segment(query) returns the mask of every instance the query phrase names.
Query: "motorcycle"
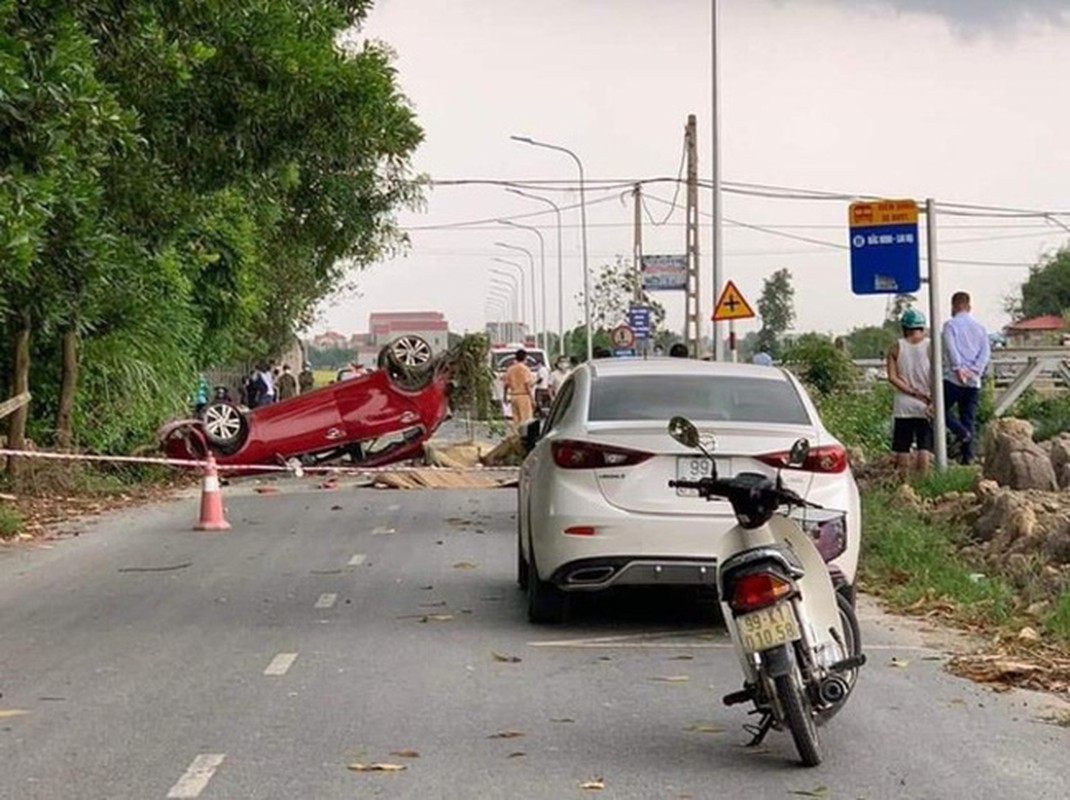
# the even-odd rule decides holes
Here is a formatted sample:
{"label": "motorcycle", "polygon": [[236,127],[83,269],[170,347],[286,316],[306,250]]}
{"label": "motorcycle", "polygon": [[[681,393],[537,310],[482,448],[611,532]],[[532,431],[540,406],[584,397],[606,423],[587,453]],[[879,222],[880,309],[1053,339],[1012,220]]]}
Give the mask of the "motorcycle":
{"label": "motorcycle", "polygon": [[[744,674],[744,688],[722,698],[726,705],[752,703],[760,721],[747,729],[752,733],[751,746],[760,744],[771,729],[789,730],[803,765],[816,766],[823,760],[817,728],[841,710],[853,690],[859,669],[865,662],[850,587],[836,587],[820,548],[792,516],[777,513],[783,509],[821,509],[784,486],[779,468],[774,479],[759,473],[741,473],[731,478],[718,478],[716,463],[710,452],[715,443],[701,441],[697,427],[684,417],[674,417],[669,424],[669,435],[684,446],[701,451],[709,460],[712,474],[697,480],[670,480],[670,488],[693,490],[704,500],[727,499],[739,523],[725,535],[724,556],[718,559],[716,586],[725,621]],[[802,465],[809,451],[809,443],[802,438],[795,443],[781,467]]]}

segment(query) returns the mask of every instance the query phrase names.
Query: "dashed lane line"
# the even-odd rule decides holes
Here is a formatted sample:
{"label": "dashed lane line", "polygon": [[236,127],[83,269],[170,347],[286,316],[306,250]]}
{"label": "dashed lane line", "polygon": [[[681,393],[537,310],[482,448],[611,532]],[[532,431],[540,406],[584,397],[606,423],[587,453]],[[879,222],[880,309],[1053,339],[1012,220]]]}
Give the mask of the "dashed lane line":
{"label": "dashed lane line", "polygon": [[361,565],[365,562],[366,558],[366,554],[359,553],[352,556],[348,562],[348,566],[357,566]]}
{"label": "dashed lane line", "polygon": [[172,799],[188,800],[194,798],[198,798],[206,787],[225,758],[225,754],[198,754],[187,770],[171,788],[166,797]]}
{"label": "dashed lane line", "polygon": [[298,657],[298,653],[281,653],[275,656],[263,673],[266,676],[284,676],[288,671]]}
{"label": "dashed lane line", "polygon": [[335,593],[324,593],[319,596],[314,607],[317,609],[331,609],[336,603],[339,595]]}

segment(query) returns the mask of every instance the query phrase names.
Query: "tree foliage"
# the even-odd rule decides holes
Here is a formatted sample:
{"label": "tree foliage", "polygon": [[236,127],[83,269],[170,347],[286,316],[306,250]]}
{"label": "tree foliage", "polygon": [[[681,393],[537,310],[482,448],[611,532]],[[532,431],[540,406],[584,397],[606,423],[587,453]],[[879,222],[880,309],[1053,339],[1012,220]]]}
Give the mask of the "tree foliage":
{"label": "tree foliage", "polygon": [[782,361],[796,369],[803,381],[822,395],[828,395],[849,390],[855,377],[855,368],[845,350],[837,345],[831,338],[817,333],[808,333],[799,337],[785,352]]}
{"label": "tree foliage", "polygon": [[1070,246],[1064,246],[1054,253],[1044,257],[1040,263],[1031,268],[1028,279],[1022,284],[1019,295],[1010,301],[1008,309],[1011,313],[1020,318],[1029,318],[1046,315],[1063,316],[1070,307]]}
{"label": "tree foliage", "polygon": [[[261,357],[279,349],[309,317],[317,302],[341,285],[349,268],[364,266],[405,243],[394,222],[394,210],[419,202],[420,184],[409,175],[409,159],[423,134],[399,89],[386,46],[355,38],[371,0],[208,0],[191,4],[162,0],[39,0],[33,3],[0,0],[0,332],[6,345],[0,351],[0,388],[14,392],[23,376],[34,393],[29,433],[42,440],[72,424],[80,444],[108,449],[143,439],[164,416],[182,405],[196,369],[230,360]],[[12,418],[13,439],[26,421]],[[62,414],[65,396],[74,404],[67,418]]]}
{"label": "tree foliage", "polygon": [[793,302],[794,298],[794,291],[791,272],[784,268],[777,271],[764,281],[762,292],[757,303],[761,324],[756,345],[758,349],[766,352],[775,357],[780,353],[779,341],[781,336],[792,327],[795,317]]}

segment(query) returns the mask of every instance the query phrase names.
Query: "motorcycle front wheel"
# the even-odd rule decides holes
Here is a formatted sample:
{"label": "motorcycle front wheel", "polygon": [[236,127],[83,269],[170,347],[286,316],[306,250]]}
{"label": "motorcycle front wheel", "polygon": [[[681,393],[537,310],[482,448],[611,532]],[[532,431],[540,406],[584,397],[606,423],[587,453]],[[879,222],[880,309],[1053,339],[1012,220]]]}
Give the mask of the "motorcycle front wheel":
{"label": "motorcycle front wheel", "polygon": [[814,718],[809,700],[801,688],[798,669],[794,668],[789,674],[776,677],[774,684],[784,715],[784,720],[789,728],[798,753],[804,766],[811,767],[819,765],[823,759]]}

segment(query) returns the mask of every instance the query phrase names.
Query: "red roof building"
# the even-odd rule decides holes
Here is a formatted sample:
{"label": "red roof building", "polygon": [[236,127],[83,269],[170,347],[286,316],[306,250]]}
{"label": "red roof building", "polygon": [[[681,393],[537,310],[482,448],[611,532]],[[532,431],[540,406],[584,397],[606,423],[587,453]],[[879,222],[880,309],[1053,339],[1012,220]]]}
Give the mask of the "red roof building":
{"label": "red roof building", "polygon": [[1005,327],[1008,345],[1012,347],[1039,347],[1062,346],[1065,334],[1070,330],[1070,325],[1063,317],[1056,315],[1044,315],[1028,319],[1016,321]]}

